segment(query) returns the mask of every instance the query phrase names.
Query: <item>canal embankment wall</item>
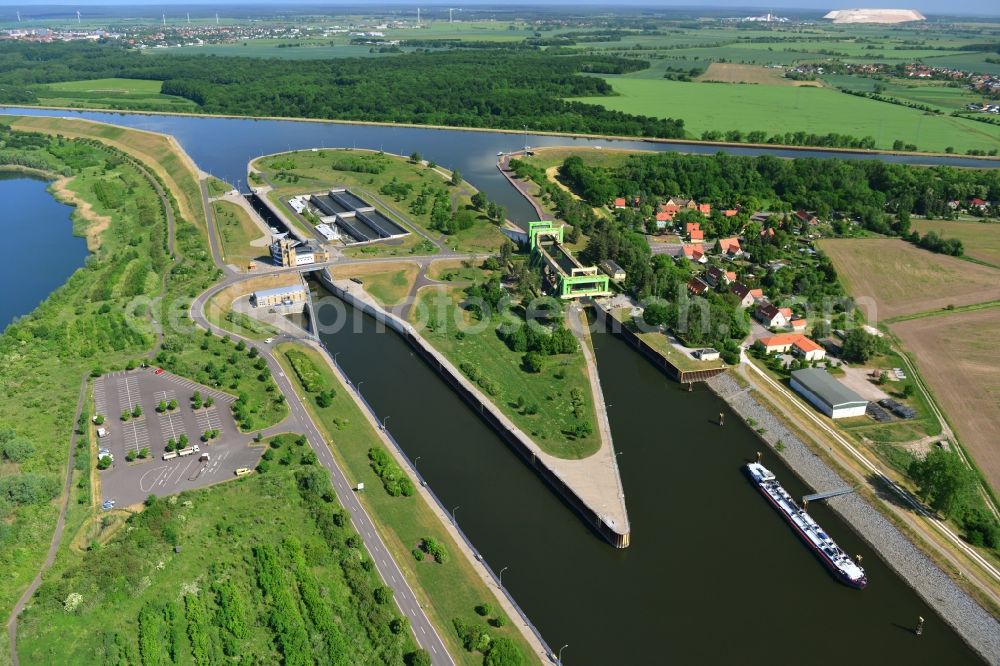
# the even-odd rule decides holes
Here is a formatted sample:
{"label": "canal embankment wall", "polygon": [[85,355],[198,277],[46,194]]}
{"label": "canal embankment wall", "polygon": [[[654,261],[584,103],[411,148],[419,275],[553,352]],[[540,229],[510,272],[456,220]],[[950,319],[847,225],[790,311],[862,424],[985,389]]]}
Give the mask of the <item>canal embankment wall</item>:
{"label": "canal embankment wall", "polygon": [[402,336],[410,345],[476,412],[545,482],[599,534],[617,548],[626,548],[630,541],[630,531],[626,518],[624,529],[618,524],[611,525],[603,515],[588,504],[572,486],[540,455],[536,445],[519,430],[493,405],[491,401],[470,385],[454,366],[407,324],[395,316],[361,298],[336,283],[326,269],[313,273],[322,285],[336,296],[350,305],[370,315]]}
{"label": "canal embankment wall", "polygon": [[603,304],[594,301],[596,314],[604,325],[606,330],[621,338],[670,378],[681,383],[690,384],[694,382],[706,381],[716,376],[726,372],[726,368],[716,368],[704,370],[686,371],[680,369],[642,339],[634,332],[613,316]]}
{"label": "canal embankment wall", "polygon": [[[882,558],[899,575],[974,649],[991,664],[1000,663],[1000,623],[931,560],[896,526],[859,494],[854,493],[826,500]],[[816,489],[842,487],[849,484],[785,425],[746,388],[741,387],[731,376],[723,374],[710,379],[707,384],[744,422],[755,424],[754,430],[770,447],[772,455],[777,455],[808,485]]]}

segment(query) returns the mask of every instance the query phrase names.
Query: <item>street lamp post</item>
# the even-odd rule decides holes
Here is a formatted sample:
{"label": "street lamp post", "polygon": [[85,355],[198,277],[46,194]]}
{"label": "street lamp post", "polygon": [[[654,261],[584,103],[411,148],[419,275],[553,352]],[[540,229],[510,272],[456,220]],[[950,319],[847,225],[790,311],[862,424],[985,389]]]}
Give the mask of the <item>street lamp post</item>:
{"label": "street lamp post", "polygon": [[557,663],[558,666],[562,666],[562,660],[561,656],[563,651],[567,646],[568,648],[568,644],[566,644],[561,647],[558,652]]}
{"label": "street lamp post", "polygon": [[451,511],[452,521],[453,519],[453,524],[457,525],[456,514],[455,516],[456,512],[460,507],[461,506],[455,506]]}
{"label": "street lamp post", "polygon": [[382,430],[385,431],[387,430],[386,425],[386,421],[388,420],[389,416],[385,416],[382,420]]}
{"label": "street lamp post", "polygon": [[417,463],[421,457],[422,456],[416,456],[413,461],[413,463],[414,471],[418,471],[417,468]]}
{"label": "street lamp post", "polygon": [[499,583],[500,587],[503,587],[502,579],[504,571],[508,569],[510,567],[506,566],[505,566],[500,570],[499,575]]}
{"label": "street lamp post", "polygon": [[337,358],[341,352],[342,351],[339,351],[334,354],[334,361],[335,365],[339,368],[339,364],[337,360]]}

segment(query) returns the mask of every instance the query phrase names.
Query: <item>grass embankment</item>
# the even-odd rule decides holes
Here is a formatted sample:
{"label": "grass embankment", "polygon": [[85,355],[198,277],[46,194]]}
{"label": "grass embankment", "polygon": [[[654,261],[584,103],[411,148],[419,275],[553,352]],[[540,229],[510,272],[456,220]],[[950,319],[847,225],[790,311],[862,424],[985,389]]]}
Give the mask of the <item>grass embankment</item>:
{"label": "grass embankment", "polygon": [[365,265],[334,267],[330,271],[335,278],[340,279],[356,277],[362,280],[362,287],[380,303],[385,306],[390,306],[398,304],[403,301],[412,289],[420,269],[416,263],[398,262]]}
{"label": "grass embankment", "polygon": [[166,135],[120,127],[91,121],[61,118],[20,116],[11,118],[11,125],[14,129],[60,135],[69,138],[84,138],[97,139],[135,157],[154,172],[166,189],[176,200],[179,214],[205,232],[205,215],[200,191],[198,170],[172,137]]}
{"label": "grass embankment", "polygon": [[[501,322],[498,317],[486,322],[474,320],[472,313],[460,307],[465,295],[463,287],[429,287],[419,290],[410,318],[418,332],[443,354],[489,397],[497,407],[546,452],[557,457],[571,459],[585,458],[598,450],[601,441],[595,429],[596,418],[583,351],[544,357],[540,372],[528,372],[523,366],[524,353],[512,351],[495,331]],[[592,431],[582,436],[576,435],[576,428],[584,421],[589,422]]]}
{"label": "grass embankment", "polygon": [[226,263],[238,266],[242,269],[255,261],[267,261],[271,257],[267,245],[255,245],[251,243],[265,237],[261,230],[250,218],[249,214],[241,206],[225,201],[214,201],[212,205],[215,223],[221,245],[223,259]]}
{"label": "grass embankment", "polygon": [[39,104],[45,106],[82,107],[82,108],[143,109],[155,108],[162,111],[193,112],[198,110],[198,106],[193,102],[181,97],[161,94],[162,81],[133,79],[105,78],[99,79],[61,82],[44,84],[35,88]]}
{"label": "grass embankment", "polygon": [[218,178],[211,176],[206,179],[206,185],[210,196],[220,196],[232,190],[232,186]]}
{"label": "grass embankment", "polygon": [[[325,469],[301,461],[306,448],[286,436],[274,453],[289,464],[272,464],[267,472],[166,499],[156,500],[103,545],[84,552],[64,552],[22,618],[18,639],[21,663],[94,663],[164,664],[219,663],[249,654],[262,663],[401,663],[415,647],[411,636],[342,509],[336,505]],[[104,514],[112,523],[121,520]]]}
{"label": "grass embankment", "polygon": [[[323,191],[335,186],[349,187],[390,217],[416,227],[441,240],[457,251],[487,253],[498,249],[504,238],[498,226],[472,207],[471,198],[477,191],[466,182],[451,186],[443,170],[424,164],[416,164],[403,157],[368,151],[345,149],[327,149],[314,151],[297,151],[258,159],[252,163],[276,188],[275,194],[284,199],[301,193]],[[448,213],[468,211],[472,226],[447,236],[432,224],[434,193],[444,191],[450,202]]]}
{"label": "grass embankment", "polygon": [[[493,601],[493,595],[420,494],[396,497],[389,495],[370,463],[369,452],[373,447],[384,448],[381,440],[320,353],[302,345],[285,343],[278,346],[278,357],[330,444],[330,448],[352,483],[364,482],[366,490],[359,497],[379,527],[380,533],[401,569],[414,586],[417,595],[426,595],[425,610],[437,627],[451,654],[464,664],[480,664],[482,658],[464,650],[452,622],[455,618],[482,623],[474,610],[477,605]],[[412,552],[427,536],[441,543],[451,555],[443,565],[428,557],[418,563]],[[531,654],[530,648],[516,629],[508,623],[503,627],[491,627],[488,632],[493,636],[502,636],[514,641],[526,656]],[[305,355],[309,371],[305,373],[312,392],[307,390],[288,358],[289,353]],[[321,407],[316,399],[320,393],[332,394],[326,407]]]}
{"label": "grass embankment", "polygon": [[[768,134],[800,131],[823,135],[832,132],[858,137],[872,136],[878,148],[890,149],[896,139],[915,144],[922,150],[942,152],[949,146],[962,153],[970,149],[987,150],[1000,147],[1000,127],[945,115],[928,115],[919,110],[850,95],[828,88],[727,84],[629,78],[607,78],[619,96],[582,98],[575,100],[626,113],[684,119],[687,131],[696,138],[706,131],[764,131]],[[776,110],[780,117],[780,131],[774,124]],[[664,103],[664,100],[677,100],[677,104]]]}

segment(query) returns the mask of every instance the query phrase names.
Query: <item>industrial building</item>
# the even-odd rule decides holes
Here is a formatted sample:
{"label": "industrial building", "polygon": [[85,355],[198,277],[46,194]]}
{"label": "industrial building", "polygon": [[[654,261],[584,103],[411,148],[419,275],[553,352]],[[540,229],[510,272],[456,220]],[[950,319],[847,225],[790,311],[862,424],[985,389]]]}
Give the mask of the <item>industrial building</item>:
{"label": "industrial building", "polygon": [[324,226],[335,225],[343,235],[358,243],[365,243],[408,235],[407,230],[378,211],[362,198],[344,188],[333,188],[326,194],[313,194],[308,199],[321,216]]}
{"label": "industrial building", "polygon": [[255,307],[270,307],[280,305],[289,305],[306,301],[306,294],[305,289],[301,283],[297,283],[280,287],[255,291],[252,296],[252,302]]}
{"label": "industrial building", "polygon": [[271,257],[275,265],[286,267],[300,266],[329,261],[329,253],[321,248],[314,242],[303,243],[297,240],[289,238],[281,238],[273,242],[270,246]]}
{"label": "industrial building", "polygon": [[551,221],[529,222],[528,237],[532,253],[540,256],[543,262],[543,275],[553,291],[560,298],[565,300],[589,296],[611,296],[609,276],[601,273],[596,266],[584,267],[563,245],[563,226],[557,226]]}
{"label": "industrial building", "polygon": [[792,371],[790,384],[793,389],[823,413],[833,419],[863,416],[866,411],[868,402],[859,395],[839,382],[824,369],[809,368]]}

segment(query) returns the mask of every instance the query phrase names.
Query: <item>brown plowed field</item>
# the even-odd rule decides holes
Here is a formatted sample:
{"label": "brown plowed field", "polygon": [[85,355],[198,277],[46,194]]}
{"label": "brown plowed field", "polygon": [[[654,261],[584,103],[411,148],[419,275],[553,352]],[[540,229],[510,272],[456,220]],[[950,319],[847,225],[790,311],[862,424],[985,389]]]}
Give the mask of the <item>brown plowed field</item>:
{"label": "brown plowed field", "polygon": [[1000,306],[982,310],[929,317],[892,324],[891,329],[901,340],[905,348],[915,356],[920,373],[949,419],[961,441],[995,490],[1000,489],[1000,360],[996,348],[996,337],[1000,329]]}
{"label": "brown plowed field", "polygon": [[943,309],[949,305],[960,306],[986,302],[1000,299],[1000,270],[952,257],[923,250],[903,240],[887,239],[831,239],[820,241],[817,245],[832,261],[849,294],[859,301],[859,305],[876,321],[904,315]]}

